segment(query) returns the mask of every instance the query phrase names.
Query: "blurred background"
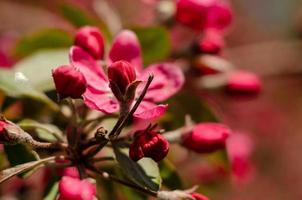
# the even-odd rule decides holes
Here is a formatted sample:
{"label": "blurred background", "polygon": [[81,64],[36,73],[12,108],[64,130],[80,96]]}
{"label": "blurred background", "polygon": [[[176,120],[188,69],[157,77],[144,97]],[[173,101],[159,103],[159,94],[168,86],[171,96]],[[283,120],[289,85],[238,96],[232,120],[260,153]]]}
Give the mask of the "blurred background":
{"label": "blurred background", "polygon": [[[302,0],[232,0],[231,4],[235,12],[234,22],[226,38],[226,48],[223,53],[223,57],[239,69],[247,69],[260,75],[263,81],[263,89],[259,95],[250,98],[230,96],[220,90],[205,90],[190,84],[190,75],[188,79],[188,90],[194,93],[199,100],[209,105],[213,111],[221,120],[237,131],[247,135],[252,139],[254,149],[252,157],[253,167],[249,181],[242,183],[235,182],[222,171],[218,162],[204,162],[202,156],[185,152],[181,147],[175,146],[169,156],[172,161],[176,164],[180,177],[184,179],[184,186],[189,187],[195,184],[200,184],[200,190],[214,200],[252,200],[256,199],[277,200],[302,200],[302,122],[302,37]],[[89,24],[99,26],[109,40],[121,27],[126,28],[145,27],[158,25],[155,14],[155,8],[156,2],[151,0],[63,0],[0,0],[0,56],[1,66],[9,68],[23,58],[41,49],[48,48],[68,48],[73,42],[72,36],[78,27]],[[3,195],[13,186],[1,185],[0,189]],[[205,111],[200,109],[198,115],[203,116]],[[200,118],[206,120],[211,119],[206,117]],[[186,162],[189,156],[190,162]]]}

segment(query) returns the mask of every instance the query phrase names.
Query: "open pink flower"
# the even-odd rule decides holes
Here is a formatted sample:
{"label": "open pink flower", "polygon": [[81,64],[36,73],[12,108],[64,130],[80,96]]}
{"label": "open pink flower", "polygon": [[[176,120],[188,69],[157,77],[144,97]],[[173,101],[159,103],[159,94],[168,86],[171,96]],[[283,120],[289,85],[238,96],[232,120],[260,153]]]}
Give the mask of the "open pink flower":
{"label": "open pink flower", "polygon": [[[124,30],[117,35],[113,43],[109,53],[108,64],[121,60],[127,61],[135,68],[137,80],[143,81],[136,90],[136,98],[140,95],[150,74],[154,74],[154,78],[144,99],[134,114],[134,117],[142,119],[154,119],[164,114],[168,106],[163,104],[157,105],[156,103],[163,101],[167,99],[178,91],[182,86],[184,82],[184,76],[180,69],[172,63],[162,63],[154,64],[143,70],[142,64],[141,51],[140,45],[136,36],[132,31]],[[73,45],[70,50],[70,60],[72,65],[83,73],[87,82],[87,88],[83,96],[85,104],[92,109],[107,113],[113,113],[119,111],[119,102],[114,96],[109,86],[109,81],[107,76],[97,61],[87,52],[81,48]]]}

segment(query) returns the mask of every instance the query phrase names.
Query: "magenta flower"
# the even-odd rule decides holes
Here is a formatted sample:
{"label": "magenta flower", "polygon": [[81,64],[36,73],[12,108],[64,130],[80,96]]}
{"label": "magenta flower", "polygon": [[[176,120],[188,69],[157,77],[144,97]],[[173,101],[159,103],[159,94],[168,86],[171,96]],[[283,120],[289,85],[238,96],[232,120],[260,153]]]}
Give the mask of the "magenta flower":
{"label": "magenta flower", "polygon": [[87,180],[81,180],[77,178],[67,177],[69,176],[63,176],[59,183],[59,192],[60,194],[58,200],[92,200],[95,198],[96,192],[96,186]]}
{"label": "magenta flower", "polygon": [[[136,91],[135,97],[137,98],[141,93],[150,74],[154,74],[154,79],[151,84],[145,97],[140,105],[134,114],[134,117],[142,119],[154,119],[159,117],[165,113],[167,106],[162,104],[158,105],[156,103],[163,101],[167,99],[181,89],[184,82],[184,77],[182,72],[178,67],[171,63],[162,63],[154,64],[143,70],[142,64],[141,51],[140,45],[136,36],[132,31],[124,30],[117,35],[110,50],[107,64],[122,60],[129,62],[136,72],[136,80],[142,81]],[[106,113],[113,113],[119,111],[120,104],[113,94],[109,86],[109,81],[107,76],[97,61],[87,52],[81,48],[76,46],[72,46],[70,52],[70,58],[71,64],[82,72],[87,82],[87,87],[86,91],[83,95],[84,102],[89,108]]]}

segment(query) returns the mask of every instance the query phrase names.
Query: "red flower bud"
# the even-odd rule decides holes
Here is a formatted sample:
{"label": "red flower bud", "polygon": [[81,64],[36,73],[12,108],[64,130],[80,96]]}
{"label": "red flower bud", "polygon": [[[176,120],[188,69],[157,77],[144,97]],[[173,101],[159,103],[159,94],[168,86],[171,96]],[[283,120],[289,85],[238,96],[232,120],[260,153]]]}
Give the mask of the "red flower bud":
{"label": "red flower bud", "polygon": [[132,160],[137,161],[144,157],[149,157],[153,159],[153,160],[157,162],[161,160],[168,154],[169,148],[169,144],[168,142],[163,136],[152,130],[148,130],[144,131],[137,131],[135,134],[135,138],[133,142],[130,146],[130,148],[129,155]]}
{"label": "red flower bud", "polygon": [[230,135],[231,131],[228,127],[223,124],[217,123],[201,123],[193,127],[192,131],[188,133],[183,134],[182,139],[182,145],[189,149],[194,151],[198,153],[210,153],[223,148],[225,147],[225,142],[228,136]]}
{"label": "red flower bud", "polygon": [[227,84],[227,88],[229,92],[236,93],[259,93],[261,89],[262,86],[260,78],[255,74],[251,72],[245,71],[237,71],[233,72],[228,75]]}
{"label": "red flower bud", "polygon": [[213,1],[211,0],[207,0],[203,1],[199,0],[178,0],[177,2],[177,6],[176,17],[177,21],[189,27],[198,31],[202,30],[206,24],[207,15],[207,11],[209,6]]}
{"label": "red flower bud", "polygon": [[223,36],[219,32],[212,30],[206,30],[202,39],[200,40],[198,45],[201,52],[201,53],[210,54],[219,54],[224,45],[224,41]]}
{"label": "red flower bud", "polygon": [[60,98],[64,98],[68,97],[75,98],[81,98],[81,95],[85,92],[86,88],[86,81],[82,73],[71,66],[67,65],[64,65],[59,67],[52,71],[52,73],[56,88],[57,92],[58,93]]}
{"label": "red flower bud", "polygon": [[96,187],[92,183],[87,180],[82,180],[75,178],[64,176],[59,183],[59,196],[58,200],[92,200],[95,198],[96,192]]}
{"label": "red flower bud", "polygon": [[123,95],[124,95],[128,86],[136,79],[136,75],[134,67],[128,62],[126,61],[119,61],[115,62],[108,67],[108,77],[110,82],[115,84]]}
{"label": "red flower bud", "polygon": [[104,54],[104,40],[102,34],[97,27],[86,26],[81,28],[77,31],[77,32],[75,36],[75,45],[80,47],[84,49],[86,51],[92,56],[96,59],[100,59],[103,58]]}
{"label": "red flower bud", "polygon": [[8,124],[9,126],[9,123],[2,119],[0,119],[0,143],[3,143],[5,140],[6,129],[5,128]]}
{"label": "red flower bud", "polygon": [[191,195],[194,199],[195,197],[195,200],[208,200],[210,199],[205,196],[198,193],[191,193]]}

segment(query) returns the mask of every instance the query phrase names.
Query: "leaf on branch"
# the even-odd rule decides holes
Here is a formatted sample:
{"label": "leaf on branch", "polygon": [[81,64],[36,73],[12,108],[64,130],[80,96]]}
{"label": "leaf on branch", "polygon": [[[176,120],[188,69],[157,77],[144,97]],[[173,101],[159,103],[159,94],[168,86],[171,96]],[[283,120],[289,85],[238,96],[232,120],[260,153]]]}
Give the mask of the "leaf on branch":
{"label": "leaf on branch", "polygon": [[39,138],[45,140],[49,142],[54,142],[63,137],[63,134],[61,130],[56,126],[52,124],[43,124],[38,122],[34,120],[29,119],[25,119],[21,121],[18,124],[21,128],[26,130],[31,129],[35,130],[37,133]]}
{"label": "leaf on branch", "polygon": [[[58,106],[43,93],[38,91],[35,89],[33,87],[28,81],[28,77],[24,76],[24,74],[20,72],[21,71],[15,73],[14,71],[10,70],[2,70],[4,69],[0,70],[0,90],[4,92],[6,96],[17,98],[28,98],[36,101],[41,102],[49,106],[49,108],[53,109],[54,110],[58,110]],[[33,73],[37,73],[37,69],[36,68],[35,72],[31,72]],[[42,74],[40,72],[39,76],[35,75],[37,77],[38,77]],[[39,69],[39,71],[45,71],[40,69]],[[49,73],[49,77],[51,78],[51,76]]]}
{"label": "leaf on branch", "polygon": [[157,191],[160,189],[161,185],[161,179],[158,166],[156,162],[149,158],[144,158],[140,160],[137,162],[132,161],[128,156],[128,153],[129,149],[123,148],[125,149],[120,149],[116,147],[114,147],[114,152],[117,160],[120,165],[121,169],[125,175],[128,179],[142,187],[146,187],[150,189],[150,190]]}
{"label": "leaf on branch", "polygon": [[137,28],[133,28],[133,30],[137,35],[142,47],[143,59],[145,64],[150,64],[154,62],[162,60],[168,56],[170,56],[169,55],[171,51],[171,47],[170,40],[168,32],[165,28],[161,27],[135,27]]}
{"label": "leaf on branch", "polygon": [[29,170],[39,166],[47,162],[51,161],[55,159],[55,157],[50,157],[48,158],[47,158],[36,161],[29,162],[24,164],[18,165],[14,167],[6,169],[0,172],[0,183],[1,183],[16,175],[23,173]]}

